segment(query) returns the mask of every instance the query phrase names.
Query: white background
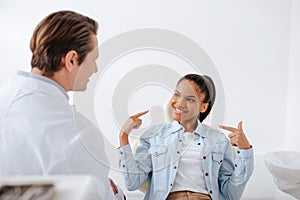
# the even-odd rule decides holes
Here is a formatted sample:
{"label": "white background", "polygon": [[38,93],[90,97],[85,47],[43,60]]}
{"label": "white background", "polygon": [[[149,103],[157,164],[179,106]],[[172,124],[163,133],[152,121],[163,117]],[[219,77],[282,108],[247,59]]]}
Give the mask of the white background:
{"label": "white background", "polygon": [[[39,1],[35,0],[22,1],[12,0],[0,0],[0,56],[1,60],[0,75],[0,86],[18,69],[29,71],[31,55],[29,47],[29,42],[34,29],[38,22],[51,12],[63,9],[70,9],[87,15],[99,21],[99,31],[98,38],[100,44],[105,41],[121,33],[141,28],[156,28],[172,30],[188,37],[200,45],[213,61],[221,77],[225,92],[226,108],[224,125],[236,126],[239,120],[244,120],[244,130],[255,149],[256,159],[255,172],[247,187],[244,195],[244,199],[272,199],[279,195],[277,191],[274,196],[275,187],[270,176],[264,167],[263,156],[265,152],[281,150],[300,150],[300,132],[297,126],[299,122],[300,103],[300,0],[219,0],[205,1],[199,0],[179,1],[169,0],[161,1],[157,0],[147,1],[134,0],[124,1],[106,1],[102,0],[94,1],[85,1],[73,0],[63,2],[58,0]],[[111,173],[123,188],[121,176],[116,172]],[[100,112],[101,115],[110,117],[111,113]],[[129,109],[135,111],[131,104]],[[110,79],[113,80],[113,72]]]}

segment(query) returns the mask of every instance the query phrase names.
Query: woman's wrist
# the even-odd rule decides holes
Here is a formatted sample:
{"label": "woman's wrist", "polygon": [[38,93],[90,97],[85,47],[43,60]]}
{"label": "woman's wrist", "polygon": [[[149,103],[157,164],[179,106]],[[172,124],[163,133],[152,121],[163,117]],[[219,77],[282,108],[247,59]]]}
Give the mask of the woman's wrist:
{"label": "woman's wrist", "polygon": [[121,138],[128,138],[128,134],[126,132],[122,131],[120,131],[119,136]]}
{"label": "woman's wrist", "polygon": [[127,145],[128,143],[129,145],[128,134],[122,131],[119,133],[120,147]]}

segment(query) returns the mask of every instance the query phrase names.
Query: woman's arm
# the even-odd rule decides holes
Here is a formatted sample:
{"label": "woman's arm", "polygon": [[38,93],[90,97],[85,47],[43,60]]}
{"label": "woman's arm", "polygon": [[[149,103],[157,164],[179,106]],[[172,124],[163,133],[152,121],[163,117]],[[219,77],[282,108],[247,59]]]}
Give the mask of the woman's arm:
{"label": "woman's arm", "polygon": [[[218,183],[219,185],[224,199],[240,199],[243,193],[245,187],[254,169],[254,160],[253,149],[246,137],[243,131],[242,126],[242,122],[239,121],[238,128],[223,126],[220,127],[231,132],[228,136],[230,140],[230,143],[227,139],[227,144],[222,165],[220,167],[218,179]],[[238,148],[234,149],[236,158],[233,161],[232,150],[232,145]]]}
{"label": "woman's arm", "polygon": [[133,155],[131,147],[129,143],[128,135],[133,129],[137,129],[142,124],[142,120],[139,117],[149,112],[145,111],[132,116],[125,122],[119,135],[120,144],[119,153],[119,166],[122,172],[125,181],[125,185],[128,190],[134,190],[138,189],[141,184],[148,178],[148,174],[152,168],[151,156],[148,152],[149,146],[149,141],[146,139],[140,139],[136,152],[134,157]]}
{"label": "woman's arm", "polygon": [[221,191],[220,191],[224,199],[240,199],[243,193],[245,187],[253,171],[254,167],[253,149],[243,150],[238,148],[233,151],[236,151],[236,158],[234,163],[232,156],[232,148],[228,142],[225,155],[224,156],[222,166],[221,164],[219,172],[218,181],[219,187]]}

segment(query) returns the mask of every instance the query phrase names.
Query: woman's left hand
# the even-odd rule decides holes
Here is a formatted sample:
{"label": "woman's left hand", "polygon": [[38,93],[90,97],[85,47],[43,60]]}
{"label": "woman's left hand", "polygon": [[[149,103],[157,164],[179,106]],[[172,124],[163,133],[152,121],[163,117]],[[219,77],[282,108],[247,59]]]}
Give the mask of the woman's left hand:
{"label": "woman's left hand", "polygon": [[218,126],[221,128],[225,130],[227,130],[231,132],[228,136],[230,140],[231,144],[231,145],[236,146],[241,149],[250,149],[251,147],[250,143],[249,142],[246,137],[246,136],[243,131],[242,125],[242,121],[240,121],[238,125],[238,128],[231,127],[227,126],[222,126],[224,125]]}
{"label": "woman's left hand", "polygon": [[114,182],[110,177],[109,180],[111,186],[114,193],[114,195],[118,194],[118,188]]}

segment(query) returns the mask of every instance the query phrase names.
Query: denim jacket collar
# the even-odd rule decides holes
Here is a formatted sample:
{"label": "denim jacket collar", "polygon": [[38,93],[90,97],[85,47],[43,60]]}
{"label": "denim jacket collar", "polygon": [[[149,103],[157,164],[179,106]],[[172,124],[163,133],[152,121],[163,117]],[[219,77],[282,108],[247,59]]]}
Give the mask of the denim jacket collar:
{"label": "denim jacket collar", "polygon": [[[170,131],[165,135],[166,137],[179,131],[185,132],[183,131],[185,131],[183,126],[177,121],[174,120],[174,121],[170,123]],[[195,129],[194,134],[202,137],[203,138],[207,137],[206,136],[206,133],[205,128],[199,120],[197,118],[197,128]]]}
{"label": "denim jacket collar", "polygon": [[203,138],[207,137],[206,136],[206,133],[205,128],[201,122],[197,119],[197,127],[195,131],[194,130],[194,134],[201,136]]}

